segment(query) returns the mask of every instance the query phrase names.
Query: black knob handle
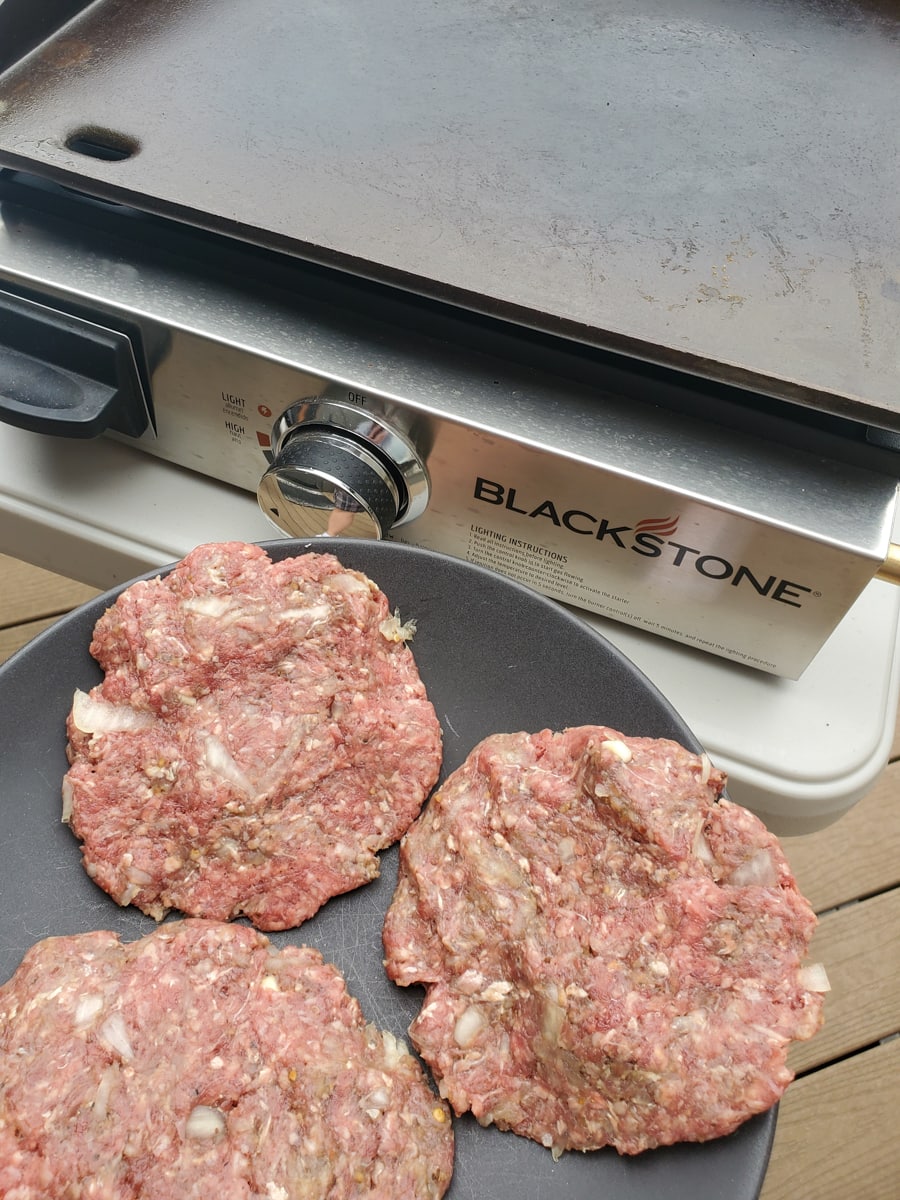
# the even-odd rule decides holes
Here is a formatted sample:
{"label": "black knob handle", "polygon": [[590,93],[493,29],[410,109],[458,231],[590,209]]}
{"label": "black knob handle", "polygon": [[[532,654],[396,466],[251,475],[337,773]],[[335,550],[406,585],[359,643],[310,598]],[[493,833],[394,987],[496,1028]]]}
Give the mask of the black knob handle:
{"label": "black knob handle", "polygon": [[346,433],[319,426],[299,427],[284,444],[259,485],[259,502],[264,512],[281,530],[295,536],[330,535],[334,536],[380,538],[385,536],[397,518],[401,499],[393,473],[378,451]]}

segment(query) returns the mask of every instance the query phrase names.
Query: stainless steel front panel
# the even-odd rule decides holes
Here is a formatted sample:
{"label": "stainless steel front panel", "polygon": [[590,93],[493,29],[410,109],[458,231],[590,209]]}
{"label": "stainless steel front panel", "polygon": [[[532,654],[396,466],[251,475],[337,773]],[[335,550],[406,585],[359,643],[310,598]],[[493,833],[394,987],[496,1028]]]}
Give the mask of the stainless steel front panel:
{"label": "stainless steel front panel", "polygon": [[419,453],[431,483],[427,509],[391,536],[490,566],[550,595],[766,671],[797,677],[880,565],[887,553],[896,497],[894,477],[724,429],[582,384],[309,302],[299,292],[290,298],[150,258],[115,258],[101,239],[60,237],[57,229],[14,212],[0,229],[0,281],[62,305],[76,304],[112,321],[125,316],[141,329],[156,428],[137,443],[150,453],[248,490],[255,490],[270,458],[272,433],[281,414],[301,400],[328,399],[359,407],[392,422]]}

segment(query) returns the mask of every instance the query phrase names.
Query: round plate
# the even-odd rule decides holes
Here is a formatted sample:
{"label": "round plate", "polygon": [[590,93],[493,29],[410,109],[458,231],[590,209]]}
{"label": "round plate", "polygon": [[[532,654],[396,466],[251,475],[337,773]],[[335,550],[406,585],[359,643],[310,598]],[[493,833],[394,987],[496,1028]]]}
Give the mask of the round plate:
{"label": "round plate", "polygon": [[[311,550],[334,553],[348,567],[361,570],[377,582],[403,617],[418,622],[412,650],[444,731],[443,777],[460,765],[477,742],[490,733],[558,729],[581,724],[606,724],[627,734],[672,738],[697,751],[701,746],[669,703],[621,653],[572,614],[528,589],[467,562],[396,543],[329,539],[328,543],[282,540],[263,544],[275,560]],[[65,722],[75,688],[90,689],[102,676],[88,649],[94,624],[125,584],[70,613],[32,641],[0,669],[0,721],[4,744],[0,760],[0,982],[11,976],[29,945],[47,936],[110,928],[129,941],[150,932],[155,923],[133,908],[120,908],[85,875],[77,840],[60,820],[60,787],[65,768]],[[761,1188],[775,1127],[775,1109],[752,1119],[727,1138],[654,1150],[629,1159],[611,1150],[567,1153],[557,1162],[536,1143],[493,1128],[482,1129],[469,1115],[456,1120],[456,1166],[448,1198],[484,1196],[496,1200],[654,1200],[663,1195],[669,1200],[755,1200]],[[381,878],[356,891],[332,900],[300,929],[271,935],[273,941],[312,944],[341,969],[367,1018],[403,1037],[421,1002],[421,989],[399,989],[388,980],[382,965],[381,925],[396,882],[397,849],[383,852]]]}

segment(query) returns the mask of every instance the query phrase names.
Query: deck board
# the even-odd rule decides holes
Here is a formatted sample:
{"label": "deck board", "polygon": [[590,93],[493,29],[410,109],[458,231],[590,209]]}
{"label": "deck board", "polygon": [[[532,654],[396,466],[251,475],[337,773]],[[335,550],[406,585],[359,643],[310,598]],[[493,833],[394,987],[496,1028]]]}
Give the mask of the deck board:
{"label": "deck board", "polygon": [[3,662],[40,632],[54,623],[57,617],[50,617],[35,621],[31,621],[0,629],[0,662]]}
{"label": "deck board", "polygon": [[782,843],[802,891],[818,913],[860,897],[875,894],[900,885],[900,763],[889,764],[868,794],[837,821],[812,835],[783,839]]}
{"label": "deck board", "polygon": [[900,1192],[900,1137],[896,1136],[900,1103],[900,1037],[836,1063],[797,1080],[787,1091],[780,1107],[775,1142],[760,1200],[896,1200]]}
{"label": "deck board", "polygon": [[[900,1142],[897,1113],[900,1108],[900,763],[900,719],[889,764],[869,794],[833,825],[805,837],[784,839],[783,844],[801,888],[821,917],[810,957],[825,962],[833,988],[826,998],[824,1029],[809,1042],[793,1046],[788,1062],[799,1075],[781,1102],[772,1157],[760,1200],[896,1200],[900,1195]],[[92,588],[0,555],[0,662],[64,612],[98,593]]]}
{"label": "deck board", "polygon": [[0,555],[0,629],[31,622],[37,618],[57,616],[97,595],[97,589],[25,563],[5,555]]}
{"label": "deck board", "polygon": [[823,917],[814,937],[810,958],[825,963],[832,989],[825,997],[825,1026],[812,1040],[792,1046],[788,1061],[794,1072],[805,1071],[870,1045],[900,1029],[900,900],[900,887],[883,894],[833,911]]}

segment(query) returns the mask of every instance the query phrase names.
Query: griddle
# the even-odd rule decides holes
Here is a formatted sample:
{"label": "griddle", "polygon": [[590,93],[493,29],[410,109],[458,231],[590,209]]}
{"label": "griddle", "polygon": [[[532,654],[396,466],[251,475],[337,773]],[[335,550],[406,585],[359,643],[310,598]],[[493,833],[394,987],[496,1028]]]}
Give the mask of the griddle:
{"label": "griddle", "polygon": [[188,0],[43,0],[39,19],[30,0],[0,3],[0,42],[11,65],[0,81],[0,164],[29,170],[90,193],[539,329],[871,424],[897,428],[896,357],[900,280],[897,106],[900,69],[900,7],[892,0],[741,0],[573,0],[558,6],[525,0],[235,0],[214,4]]}
{"label": "griddle", "polygon": [[[698,751],[697,740],[668,702],[618,650],[574,616],[532,591],[471,564],[400,544],[330,540],[328,546],[344,563],[377,579],[403,617],[419,622],[412,648],[444,732],[443,778],[488,734],[602,722],[631,735],[671,737]],[[60,787],[65,768],[65,722],[75,688],[89,689],[101,676],[87,649],[95,622],[122,589],[117,587],[61,619],[0,668],[0,936],[0,982],[12,975],[28,946],[47,936],[111,928],[127,942],[150,932],[155,923],[135,909],[118,907],[83,871],[77,841],[60,819]],[[684,1144],[622,1159],[614,1150],[566,1154],[556,1164],[547,1150],[513,1134],[482,1128],[469,1116],[456,1120],[457,1153],[449,1200],[489,1196],[490,1200],[659,1200],[755,1200],[762,1185],[777,1117],[774,1109],[750,1120],[731,1136],[699,1145]],[[421,989],[401,989],[389,982],[382,965],[381,924],[396,882],[397,851],[384,851],[380,879],[352,893],[334,899],[298,930],[270,935],[276,943],[312,944],[343,971],[367,1018],[403,1037],[421,1002]],[[322,547],[322,543],[279,541],[263,544],[274,559]]]}

